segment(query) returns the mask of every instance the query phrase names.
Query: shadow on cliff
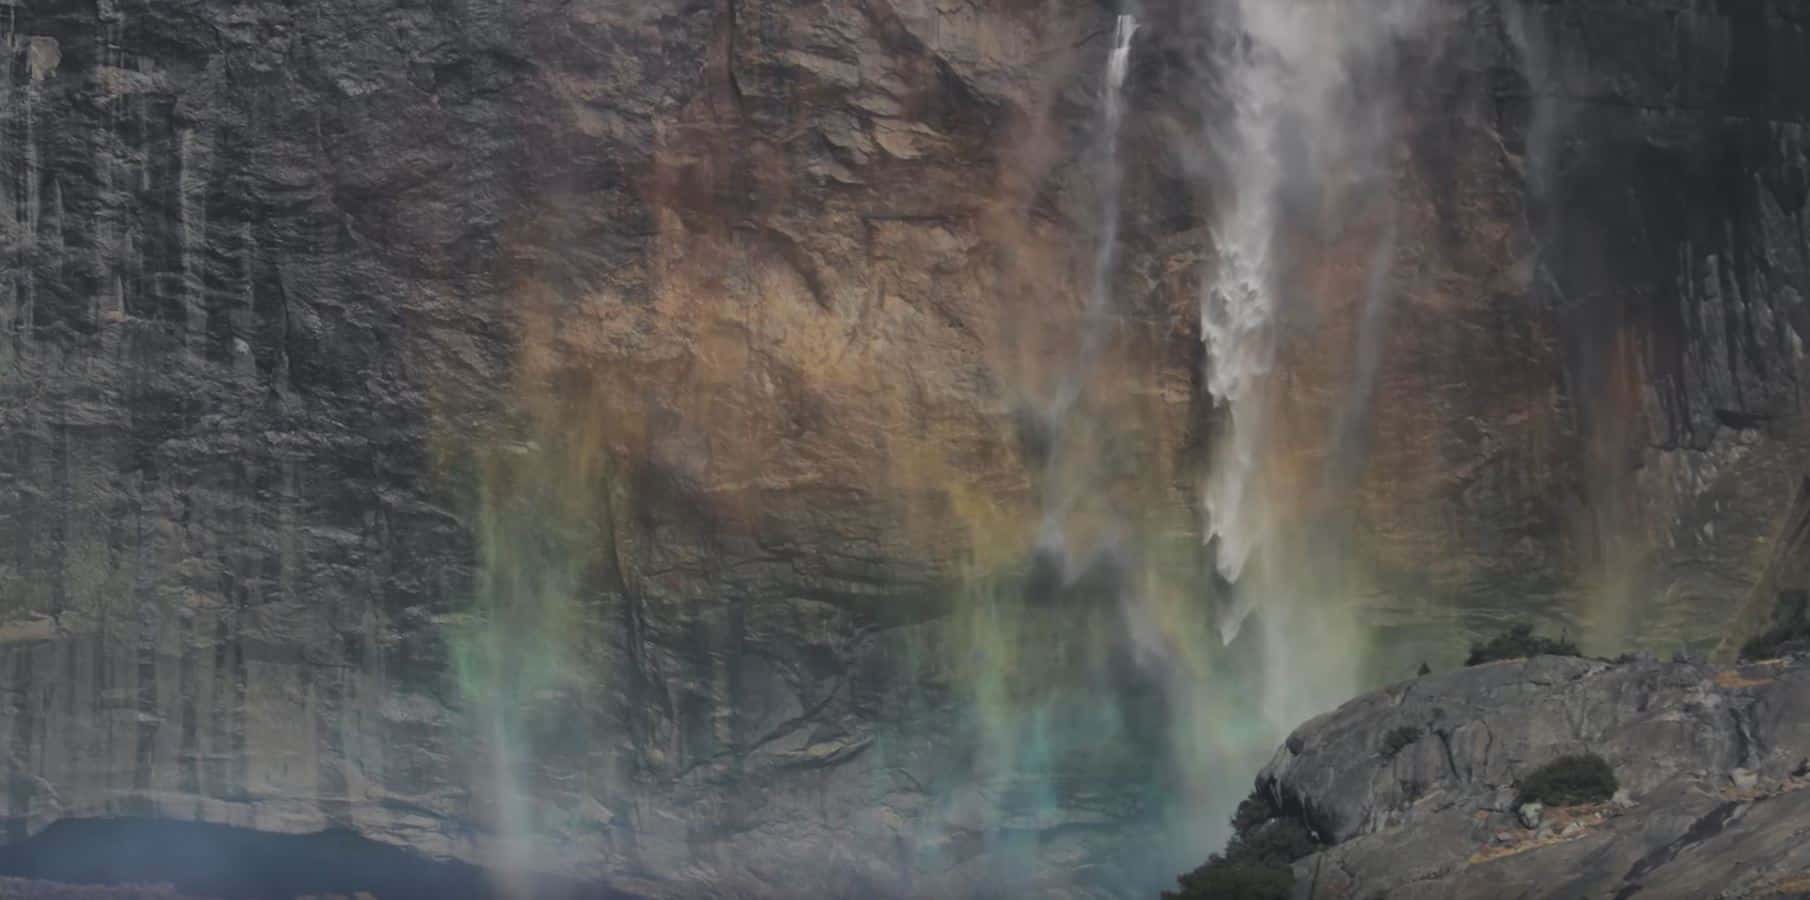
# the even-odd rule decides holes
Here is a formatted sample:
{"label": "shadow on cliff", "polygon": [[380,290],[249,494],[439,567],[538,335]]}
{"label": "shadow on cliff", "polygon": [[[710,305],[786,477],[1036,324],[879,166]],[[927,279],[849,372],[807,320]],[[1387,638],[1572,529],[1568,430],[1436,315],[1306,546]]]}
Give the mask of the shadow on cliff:
{"label": "shadow on cliff", "polygon": [[[320,894],[368,895],[384,900],[478,900],[498,896],[484,871],[464,862],[435,860],[340,829],[307,834],[278,834],[209,824],[123,818],[63,820],[29,839],[0,848],[0,876],[84,884],[169,884],[186,893],[231,900],[278,900]],[[600,886],[536,885],[536,897],[632,897]]]}

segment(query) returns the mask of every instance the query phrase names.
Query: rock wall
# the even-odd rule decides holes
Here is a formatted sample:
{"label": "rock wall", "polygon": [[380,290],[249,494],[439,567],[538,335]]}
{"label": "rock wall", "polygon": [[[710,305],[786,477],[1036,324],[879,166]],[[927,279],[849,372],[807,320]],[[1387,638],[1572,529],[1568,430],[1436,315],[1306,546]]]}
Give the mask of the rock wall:
{"label": "rock wall", "polygon": [[[245,4],[89,2],[6,4],[0,111],[0,444],[0,727],[14,840],[67,816],[154,815],[291,832],[339,825],[432,854],[551,870],[653,895],[951,894],[1000,888],[1120,895],[1199,855],[1160,846],[1192,736],[1136,658],[1134,631],[1073,572],[1053,605],[1021,604],[1054,481],[1084,485],[1062,553],[1187,609],[1210,604],[1195,493],[1215,414],[1202,388],[1197,294],[1215,185],[1197,157],[1214,120],[1212,7],[1148,2],[1128,88],[1126,214],[1110,335],[1067,432],[1045,414],[1076,356],[1098,230],[1096,106],[1113,11],[1092,3],[793,0]],[[1391,243],[1368,210],[1302,194],[1287,337],[1286,472],[1340,472],[1335,492],[1300,491],[1295,521],[1340,523],[1384,639],[1452,653],[1464,628],[1528,611],[1635,622],[1634,637],[1704,638],[1696,611],[1746,593],[1799,465],[1792,436],[1804,269],[1801,14],[1786,2],[1713,13],[1653,1],[1633,6],[1441,4],[1440,34],[1401,64],[1406,91],[1384,171],[1364,193],[1396,204]],[[1364,284],[1386,257],[1392,314],[1356,447],[1332,427],[1363,354]],[[1211,662],[1236,693],[1236,654]],[[991,590],[1019,604],[1001,627]]]}
{"label": "rock wall", "polygon": [[1687,635],[1695,609],[1728,604],[1764,565],[1805,462],[1802,451],[1804,298],[1810,274],[1804,217],[1810,96],[1802,87],[1810,21],[1795,3],[1762,3],[1711,11],[1658,2],[1635,9],[1529,4],[1507,20],[1528,71],[1526,138],[1542,273],[1537,294],[1556,310],[1565,343],[1567,388],[1585,449],[1576,492],[1590,512],[1576,530],[1604,580],[1598,599],[1613,610],[1612,631]]}
{"label": "rock wall", "polygon": [[[1099,8],[1020,4],[948,10],[918,3],[671,3],[9,5],[6,9],[4,459],[0,482],[8,828],[15,840],[63,817],[156,815],[291,832],[339,825],[432,854],[519,865],[675,896],[898,892],[1027,877],[997,868],[986,851],[1042,834],[1072,865],[1037,876],[1067,885],[1097,832],[1144,821],[1135,790],[1083,782],[1081,807],[1025,820],[974,780],[972,725],[954,712],[940,621],[959,568],[981,564],[970,529],[1029,518],[1013,405],[1070,327],[1038,325],[1039,310],[1073,321],[1083,235],[1045,176],[1080,155],[1103,52]],[[1192,347],[1162,316],[1137,327],[1155,345]],[[1187,406],[1149,388],[1146,406]]]}
{"label": "rock wall", "polygon": [[1424,226],[1404,228],[1395,271],[1401,297],[1374,404],[1374,434],[1356,521],[1384,595],[1378,605],[1407,632],[1456,610],[1471,624],[1499,616],[1543,615],[1607,653],[1634,643],[1712,645],[1718,634],[1700,610],[1738,604],[1771,557],[1804,460],[1801,299],[1806,281],[1804,122],[1810,110],[1799,84],[1807,25],[1795,4],[1764,3],[1723,10],[1663,2],[1617,4],[1469,3],[1448,47],[1454,58],[1416,125],[1406,197],[1426,210]]}

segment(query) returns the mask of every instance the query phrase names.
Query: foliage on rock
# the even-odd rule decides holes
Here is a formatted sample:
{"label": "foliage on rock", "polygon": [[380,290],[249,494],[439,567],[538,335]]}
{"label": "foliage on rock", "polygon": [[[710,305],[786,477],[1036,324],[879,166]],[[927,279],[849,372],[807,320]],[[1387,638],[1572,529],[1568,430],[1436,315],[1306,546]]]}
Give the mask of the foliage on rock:
{"label": "foliage on rock", "polygon": [[1402,750],[1418,741],[1425,732],[1421,727],[1410,725],[1404,725],[1393,729],[1385,735],[1381,749],[1381,754],[1386,758],[1392,758],[1399,754]]}
{"label": "foliage on rock", "polygon": [[1810,649],[1810,605],[1803,591],[1788,591],[1780,594],[1769,629],[1743,644],[1741,655],[1742,660],[1758,660],[1779,658],[1797,652]]}
{"label": "foliage on rock", "polygon": [[1566,638],[1554,639],[1536,635],[1531,624],[1522,623],[1511,626],[1508,630],[1485,642],[1473,643],[1465,666],[1474,666],[1497,661],[1546,655],[1569,656],[1581,656],[1579,649],[1575,643]]}
{"label": "foliage on rock", "polygon": [[1163,900],[1287,900],[1292,894],[1294,882],[1292,863],[1315,852],[1319,845],[1311,831],[1297,818],[1283,815],[1256,792],[1241,802],[1232,820],[1236,833],[1223,853],[1214,855],[1202,866],[1178,878],[1179,890],[1162,893]]}
{"label": "foliage on rock", "polygon": [[1181,891],[1163,893],[1164,900],[1286,900],[1291,896],[1295,879],[1291,868],[1236,860],[1215,856],[1207,864],[1180,878]]}
{"label": "foliage on rock", "polygon": [[1619,789],[1619,783],[1610,764],[1599,755],[1588,753],[1562,757],[1540,767],[1519,781],[1517,803],[1523,804],[1536,802],[1549,807],[1562,807],[1610,801]]}

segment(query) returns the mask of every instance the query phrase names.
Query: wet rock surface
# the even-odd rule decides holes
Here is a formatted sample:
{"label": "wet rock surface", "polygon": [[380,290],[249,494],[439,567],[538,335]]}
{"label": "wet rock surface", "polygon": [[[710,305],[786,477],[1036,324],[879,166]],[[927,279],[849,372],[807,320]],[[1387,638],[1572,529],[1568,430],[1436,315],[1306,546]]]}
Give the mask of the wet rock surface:
{"label": "wet rock surface", "polygon": [[[1295,865],[1300,897],[1611,897],[1724,898],[1792,895],[1810,880],[1810,848],[1805,845],[1810,782],[1796,772],[1810,738],[1810,656],[1726,668],[1691,662],[1608,662],[1554,657],[1496,663],[1396,685],[1357,700],[1300,728],[1259,777],[1258,788],[1282,809],[1303,817],[1332,847]],[[1517,778],[1554,759],[1588,751],[1608,759],[1625,790],[1609,803],[1543,809],[1532,821],[1514,803]],[[1425,725],[1428,737],[1388,759],[1369,749],[1403,721]]]}

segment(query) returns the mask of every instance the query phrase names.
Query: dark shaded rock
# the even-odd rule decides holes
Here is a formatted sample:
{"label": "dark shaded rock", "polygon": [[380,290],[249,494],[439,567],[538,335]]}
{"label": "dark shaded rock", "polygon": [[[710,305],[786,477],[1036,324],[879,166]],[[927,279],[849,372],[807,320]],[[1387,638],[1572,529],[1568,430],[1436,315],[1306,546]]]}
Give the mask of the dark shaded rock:
{"label": "dark shaded rock", "polygon": [[216,900],[189,894],[183,894],[166,885],[119,885],[115,886],[83,885],[20,879],[0,879],[0,895],[13,900]]}
{"label": "dark shaded rock", "polygon": [[[494,883],[480,870],[465,863],[431,861],[404,849],[368,840],[344,830],[301,835],[273,834],[214,825],[141,819],[74,819],[58,822],[32,838],[0,848],[0,874],[53,883],[173,885],[184,893],[228,900],[359,894],[403,900],[477,900],[496,895]],[[535,896],[558,898],[569,895],[562,885],[549,884],[535,890]],[[604,888],[594,888],[583,895],[607,899],[616,896]]]}

